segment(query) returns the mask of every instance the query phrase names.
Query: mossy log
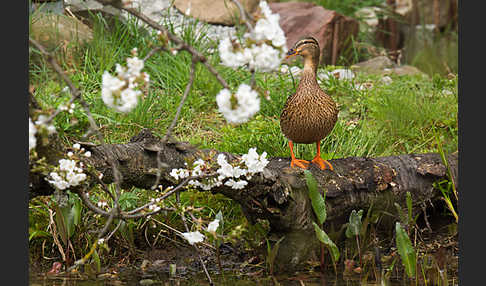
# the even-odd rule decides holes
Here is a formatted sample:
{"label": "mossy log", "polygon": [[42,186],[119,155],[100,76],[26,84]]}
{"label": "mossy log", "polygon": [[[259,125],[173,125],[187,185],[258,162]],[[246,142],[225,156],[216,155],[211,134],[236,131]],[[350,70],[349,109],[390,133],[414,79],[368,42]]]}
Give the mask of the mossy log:
{"label": "mossy log", "polygon": [[[395,203],[405,206],[406,193],[410,191],[413,201],[414,212],[420,212],[424,203],[438,201],[442,194],[433,187],[433,183],[448,178],[448,169],[443,163],[439,154],[407,154],[395,156],[372,158],[353,157],[330,160],[335,171],[321,170],[312,165],[309,169],[316,179],[321,192],[325,192],[327,213],[326,225],[346,222],[351,210],[367,209],[373,204],[374,209],[395,213]],[[255,223],[257,219],[269,220],[270,234],[278,238],[285,236],[281,243],[275,263],[277,271],[296,269],[319,249],[319,243],[315,237],[312,223],[315,219],[308,194],[304,173],[301,169],[291,169],[289,158],[271,158],[264,172],[254,176],[245,189],[235,190],[223,185],[211,190],[212,193],[220,193],[238,202],[249,222]],[[157,168],[157,153],[163,166],[159,183],[165,187],[176,184],[168,173],[174,168],[183,168],[185,159],[192,156],[198,157],[202,154],[219,154],[217,150],[198,149],[186,143],[181,142],[163,143],[148,130],[143,130],[126,144],[80,144],[91,152],[93,156],[83,159],[103,173],[103,182],[108,183],[113,182],[113,173],[109,161],[115,162],[122,175],[121,186],[125,188],[134,187],[150,189],[156,180]],[[54,190],[41,178],[42,174],[30,173],[30,197],[51,194]],[[446,158],[457,188],[457,172],[458,156],[455,152]],[[224,153],[231,159],[239,155]]]}

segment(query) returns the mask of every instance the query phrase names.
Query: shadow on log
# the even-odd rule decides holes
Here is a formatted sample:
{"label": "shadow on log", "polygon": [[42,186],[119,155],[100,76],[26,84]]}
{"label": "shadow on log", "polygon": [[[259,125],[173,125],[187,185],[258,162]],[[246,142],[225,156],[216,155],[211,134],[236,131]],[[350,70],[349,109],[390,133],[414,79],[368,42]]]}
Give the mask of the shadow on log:
{"label": "shadow on log", "polygon": [[[346,222],[350,212],[354,209],[362,209],[366,211],[372,204],[374,209],[395,213],[394,202],[404,206],[406,193],[410,192],[413,200],[414,212],[419,213],[424,203],[437,201],[441,196],[441,192],[433,188],[433,183],[448,178],[448,171],[442,161],[440,154],[408,154],[396,156],[369,158],[354,157],[330,160],[335,171],[321,170],[313,166],[309,169],[317,180],[320,191],[326,193],[327,219],[324,226],[334,223],[338,225]],[[292,271],[297,269],[319,249],[319,243],[315,236],[312,223],[315,219],[308,194],[304,173],[301,169],[291,169],[289,158],[271,158],[264,172],[254,176],[245,189],[235,190],[223,185],[211,190],[212,193],[220,193],[238,202],[249,222],[254,223],[259,219],[268,220],[270,227],[270,235],[278,238],[285,236],[280,246],[275,263],[276,271]],[[159,183],[165,187],[176,185],[169,173],[174,168],[183,168],[185,160],[190,157],[199,157],[201,153],[217,155],[219,151],[198,149],[186,143],[178,142],[164,144],[148,130],[143,130],[126,144],[108,144],[102,145],[80,144],[86,149],[91,151],[92,156],[83,160],[103,173],[103,182],[108,183],[113,182],[112,168],[108,162],[115,160],[123,177],[122,188],[134,187],[150,189],[156,180],[157,168],[157,153],[163,166]],[[39,174],[30,173],[30,197],[49,194],[54,191],[48,184],[40,183]],[[454,153],[447,158],[456,186],[458,155]],[[239,155],[224,153],[231,159]]]}

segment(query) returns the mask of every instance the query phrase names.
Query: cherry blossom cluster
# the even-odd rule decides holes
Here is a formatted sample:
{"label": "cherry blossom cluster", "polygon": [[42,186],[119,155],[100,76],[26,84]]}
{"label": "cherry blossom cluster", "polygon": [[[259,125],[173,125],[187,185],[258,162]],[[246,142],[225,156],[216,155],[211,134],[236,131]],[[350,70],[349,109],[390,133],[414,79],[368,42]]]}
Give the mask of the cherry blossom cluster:
{"label": "cherry blossom cluster", "polygon": [[286,39],[284,33],[279,24],[279,14],[273,14],[266,1],[261,1],[259,5],[261,13],[261,18],[257,21],[253,30],[244,34],[241,42],[236,38],[226,38],[220,41],[218,48],[223,65],[234,68],[247,65],[252,70],[267,72],[275,70],[279,67],[281,62],[285,56],[286,50]]}
{"label": "cherry blossom cluster", "polygon": [[[266,157],[268,153],[264,152],[260,155],[256,152],[256,148],[250,148],[247,154],[242,155],[240,160],[231,164],[227,160],[225,154],[219,154],[216,159],[218,168],[216,172],[217,175],[199,180],[194,179],[189,181],[188,184],[206,190],[223,185],[229,186],[233,189],[242,189],[248,184],[247,180],[250,180],[255,173],[263,172],[263,170],[269,162]],[[201,176],[210,173],[213,169],[210,162],[199,159],[194,162],[191,170],[182,168],[171,170],[170,175],[177,180],[181,180],[190,176]]]}
{"label": "cherry blossom cluster", "polygon": [[37,117],[37,119],[34,123],[30,117],[29,118],[29,152],[36,147],[37,142],[36,135],[37,134],[39,133],[52,134],[56,132],[56,128],[51,124],[47,123],[49,118],[45,115],[42,114]]}
{"label": "cherry blossom cluster", "polygon": [[58,189],[63,190],[68,188],[72,186],[76,186],[86,179],[86,175],[83,171],[84,164],[78,160],[78,156],[91,157],[91,151],[85,151],[84,148],[81,148],[80,144],[76,143],[73,147],[74,152],[70,151],[67,155],[70,159],[60,159],[59,164],[54,171],[50,172],[48,182]]}
{"label": "cherry blossom cluster", "polygon": [[[194,232],[186,232],[182,233],[182,235],[191,245],[204,241],[205,237],[201,232],[197,231],[192,231]],[[219,219],[216,219],[211,222],[207,225],[206,231],[215,234],[216,231],[219,226]]]}
{"label": "cherry blossom cluster", "polygon": [[223,89],[217,94],[216,99],[218,109],[229,123],[241,124],[246,122],[259,111],[260,107],[260,99],[257,92],[251,89],[249,85],[243,83],[239,86],[237,91],[235,94],[231,93],[229,89]]}
{"label": "cherry blossom cluster", "polygon": [[35,126],[30,117],[29,118],[29,152],[33,149],[35,148],[37,140],[36,139],[35,135],[37,132],[37,130]]}
{"label": "cherry blossom cluster", "polygon": [[126,67],[116,64],[116,76],[111,75],[108,71],[105,71],[102,76],[102,85],[101,94],[103,102],[109,107],[114,109],[115,111],[124,113],[129,112],[138,105],[138,100],[142,93],[138,88],[149,83],[149,74],[140,71],[144,68],[144,60],[137,58],[137,50],[135,47],[132,51],[133,57],[125,59],[127,63]]}

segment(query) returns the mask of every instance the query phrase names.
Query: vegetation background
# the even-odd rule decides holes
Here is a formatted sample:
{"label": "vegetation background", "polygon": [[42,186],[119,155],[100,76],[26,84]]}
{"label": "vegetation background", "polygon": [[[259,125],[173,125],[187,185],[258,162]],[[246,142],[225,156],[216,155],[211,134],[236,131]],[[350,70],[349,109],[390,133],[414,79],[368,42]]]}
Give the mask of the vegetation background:
{"label": "vegetation background", "polygon": [[[421,69],[425,74],[397,76],[391,75],[391,83],[383,82],[383,76],[359,73],[351,80],[330,79],[321,83],[322,88],[339,104],[339,119],[333,131],[322,143],[323,158],[328,159],[348,157],[373,157],[415,153],[438,152],[440,147],[447,154],[458,150],[458,63],[457,28],[446,31],[409,57],[408,63]],[[64,54],[61,47],[56,50],[63,68],[81,91],[102,131],[107,143],[125,143],[143,128],[148,128],[161,137],[172,121],[189,75],[191,56],[184,52],[173,54],[159,53],[151,57],[144,65],[151,78],[151,86],[144,98],[134,110],[127,114],[116,113],[104,105],[100,96],[101,76],[104,71],[113,71],[116,63],[123,63],[135,46],[141,56],[152,49],[154,36],[142,29],[139,22],[131,17],[126,23],[113,19],[107,19],[98,14],[89,19],[95,36],[90,42],[69,47],[74,53]],[[173,135],[180,141],[187,141],[201,148],[210,148],[237,154],[247,153],[249,147],[257,147],[258,152],[266,151],[269,157],[289,157],[287,142],[280,131],[279,116],[288,95],[295,91],[295,82],[289,74],[278,73],[274,74],[256,73],[256,83],[262,95],[260,112],[249,122],[236,126],[227,124],[217,109],[215,96],[222,87],[205,68],[199,65],[196,70],[196,79]],[[249,247],[259,246],[265,237],[264,226],[253,226],[248,223],[237,204],[222,196],[195,192],[186,192],[181,195],[182,204],[201,208],[200,217],[209,222],[220,210],[225,220],[222,232],[229,234],[240,226],[239,238]],[[49,213],[56,208],[51,198],[38,198],[29,201],[29,263],[43,269],[60,256],[54,240]],[[128,251],[127,260],[135,259],[140,249],[171,243],[171,238],[158,235],[163,226],[157,222],[141,219],[128,222],[115,236],[112,251],[98,257],[102,266],[120,258],[121,253]],[[35,98],[44,110],[52,110],[67,102],[71,96],[57,76],[34,49],[29,49],[29,84],[33,89]],[[204,32],[196,31],[194,25],[188,22],[183,28],[182,38],[204,54],[233,88],[250,80],[251,74],[243,69],[235,70],[221,66],[216,43],[206,38]],[[73,193],[69,201],[79,209],[79,219],[73,222],[70,239],[75,257],[82,257],[89,249],[93,232],[104,225],[104,218],[90,215]],[[83,110],[77,107],[72,114],[65,112],[55,118],[56,129],[67,147],[80,138],[89,125]],[[360,8],[384,4],[383,0],[356,1],[314,0],[317,4],[350,16]],[[120,202],[122,209],[145,203],[152,197],[146,190],[131,189],[124,192]],[[337,66],[321,66],[320,70],[331,70],[348,66],[373,56],[356,46],[354,60],[340,59]],[[153,219],[176,228],[182,226],[177,214],[159,215]],[[296,157],[312,158],[316,147],[309,145],[296,145]],[[361,32],[356,42],[377,45],[371,35]],[[106,194],[99,190],[93,190],[92,196],[99,200],[107,200]],[[143,236],[144,232],[158,236],[147,241]],[[359,89],[359,85],[365,82],[369,88]],[[174,32],[174,26],[168,25],[169,30]],[[97,143],[95,136],[91,141]]]}

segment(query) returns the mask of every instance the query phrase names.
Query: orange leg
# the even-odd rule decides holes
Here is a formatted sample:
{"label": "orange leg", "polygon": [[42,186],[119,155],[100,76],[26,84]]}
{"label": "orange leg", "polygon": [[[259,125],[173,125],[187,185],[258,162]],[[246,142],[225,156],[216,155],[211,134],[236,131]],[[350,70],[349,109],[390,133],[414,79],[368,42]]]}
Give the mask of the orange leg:
{"label": "orange leg", "polygon": [[289,140],[289,145],[291,153],[291,167],[297,166],[298,167],[305,169],[309,168],[308,167],[309,162],[305,160],[296,159],[296,158],[293,151],[293,142]]}
{"label": "orange leg", "polygon": [[328,165],[330,170],[332,171],[333,169],[332,165],[326,160],[324,160],[321,158],[320,145],[320,141],[317,141],[316,144],[317,149],[317,153],[315,157],[313,158],[311,162],[318,165],[322,171],[326,169],[326,164]]}

